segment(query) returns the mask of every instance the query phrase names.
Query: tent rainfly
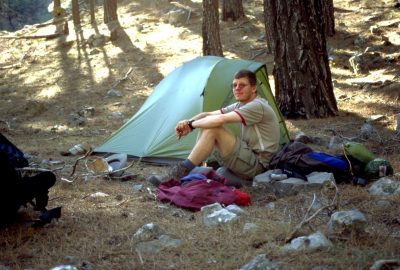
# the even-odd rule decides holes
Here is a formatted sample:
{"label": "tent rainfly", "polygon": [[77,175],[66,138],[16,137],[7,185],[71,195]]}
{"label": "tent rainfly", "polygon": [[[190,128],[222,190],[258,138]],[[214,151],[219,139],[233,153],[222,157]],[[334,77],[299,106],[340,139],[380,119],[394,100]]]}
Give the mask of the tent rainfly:
{"label": "tent rainfly", "polygon": [[[266,67],[264,63],[237,59],[229,59],[213,56],[202,56],[185,63],[173,71],[159,83],[137,113],[132,116],[124,125],[107,139],[104,144],[94,149],[94,153],[122,153],[134,158],[139,158],[143,161],[159,164],[166,164],[186,158],[194,145],[198,133],[198,129],[178,141],[175,135],[175,126],[178,121],[184,119],[189,119],[200,112],[216,110],[235,102],[231,87],[232,80],[235,73],[242,69],[247,69],[256,73],[258,95],[266,99],[275,112],[280,122],[280,143],[285,145],[289,140],[289,135],[283,118],[277,106],[270,88]],[[239,130],[238,125],[233,124],[228,127],[238,134]]]}

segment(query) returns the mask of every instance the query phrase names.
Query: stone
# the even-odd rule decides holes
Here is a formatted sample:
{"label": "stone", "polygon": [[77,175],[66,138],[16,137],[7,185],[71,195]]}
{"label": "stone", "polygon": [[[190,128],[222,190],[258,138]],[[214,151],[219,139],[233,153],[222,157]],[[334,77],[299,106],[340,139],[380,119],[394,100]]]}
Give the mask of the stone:
{"label": "stone", "polygon": [[271,182],[271,177],[270,179],[271,174],[277,174],[282,173],[282,170],[280,169],[276,169],[272,170],[269,170],[261,174],[257,175],[253,178],[253,187],[256,187],[262,185],[266,186],[270,186]]}
{"label": "stone", "polygon": [[283,247],[283,250],[287,251],[302,250],[300,249],[314,250],[321,249],[333,246],[332,242],[328,239],[319,231],[315,233],[308,236],[304,236],[293,239],[291,242]]}
{"label": "stone", "polygon": [[395,181],[388,177],[382,177],[375,182],[368,188],[368,192],[374,195],[381,195],[385,196],[392,195],[399,195],[400,193],[400,181]]}
{"label": "stone", "polygon": [[54,267],[49,270],[77,270],[79,269],[74,266],[68,265],[60,265],[55,267]]}
{"label": "stone", "polygon": [[326,182],[330,182],[328,181],[335,183],[335,179],[333,173],[323,172],[313,172],[305,177],[307,177],[307,182],[311,184],[320,184],[321,186]]}
{"label": "stone", "polygon": [[347,211],[340,211],[333,213],[328,223],[328,230],[329,234],[343,235],[347,235],[353,233],[360,234],[364,233],[367,225],[367,221],[364,215],[360,211],[356,210],[351,210]]}
{"label": "stone", "polygon": [[283,197],[295,195],[302,191],[306,190],[307,182],[301,179],[295,178],[289,178],[284,180],[275,182],[273,185],[275,195],[279,197]]}
{"label": "stone", "polygon": [[241,214],[245,213],[245,211],[241,208],[235,204],[232,204],[225,207],[225,209],[229,211],[238,215]]}
{"label": "stone", "polygon": [[156,254],[166,249],[172,248],[176,248],[182,245],[182,240],[173,238],[171,236],[163,234],[164,235],[159,236],[159,238],[149,241],[137,243],[136,250],[142,254]]}
{"label": "stone", "polygon": [[385,260],[387,259],[383,259],[381,260],[375,261],[373,265],[368,269],[371,270],[385,270],[383,269],[399,270],[400,268],[400,260],[396,259],[391,259]]}
{"label": "stone", "polygon": [[149,223],[144,225],[136,231],[132,238],[134,241],[138,242],[149,241],[157,238],[163,234],[164,234],[164,230],[159,226],[157,224],[151,223]]}
{"label": "stone", "polygon": [[335,150],[342,149],[344,140],[337,136],[332,136],[330,139],[329,143],[328,148],[329,149]]}
{"label": "stone", "polygon": [[237,220],[237,214],[233,213],[226,209],[222,209],[211,212],[210,214],[204,215],[203,216],[203,221],[206,226],[213,226],[228,223]]}
{"label": "stone", "polygon": [[279,264],[268,259],[266,254],[260,254],[254,258],[249,262],[240,268],[238,269],[241,270],[279,270],[283,269]]}
{"label": "stone", "polygon": [[248,232],[256,230],[259,227],[254,223],[245,223],[243,228],[243,232]]}

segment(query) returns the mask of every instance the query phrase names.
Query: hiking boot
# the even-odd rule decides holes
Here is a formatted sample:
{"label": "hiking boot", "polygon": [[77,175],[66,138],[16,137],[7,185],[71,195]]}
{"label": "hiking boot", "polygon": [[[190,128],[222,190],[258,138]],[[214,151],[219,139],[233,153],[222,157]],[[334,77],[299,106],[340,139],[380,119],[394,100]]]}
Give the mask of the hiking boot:
{"label": "hiking boot", "polygon": [[153,175],[149,176],[146,180],[146,181],[156,187],[158,187],[162,181],[161,177],[157,175]]}
{"label": "hiking boot", "polygon": [[169,177],[174,179],[179,180],[183,177],[189,174],[191,170],[182,165],[182,163],[177,163],[177,164],[172,166],[169,171],[168,175]]}

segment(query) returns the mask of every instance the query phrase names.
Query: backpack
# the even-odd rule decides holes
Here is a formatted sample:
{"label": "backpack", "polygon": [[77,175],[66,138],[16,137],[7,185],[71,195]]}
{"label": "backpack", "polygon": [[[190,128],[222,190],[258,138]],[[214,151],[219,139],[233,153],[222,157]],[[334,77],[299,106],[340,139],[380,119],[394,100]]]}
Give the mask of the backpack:
{"label": "backpack", "polygon": [[0,152],[2,152],[6,154],[7,155],[12,166],[16,168],[21,168],[25,167],[29,165],[28,161],[21,150],[19,149],[3,135],[0,132]]}
{"label": "backpack", "polygon": [[307,175],[313,172],[328,172],[333,173],[336,182],[350,182],[353,176],[352,167],[349,162],[345,157],[332,155],[314,151],[308,146],[300,142],[294,141],[287,144],[281,149],[273,155],[269,163],[269,169],[280,169],[290,177],[294,177],[307,180]]}
{"label": "backpack", "polygon": [[56,178],[53,172],[48,171],[39,173],[31,177],[22,177],[20,173],[14,168],[14,160],[9,157],[7,153],[0,151],[0,171],[2,175],[0,181],[0,225],[4,226],[14,219],[20,207],[25,206],[29,203],[33,205],[35,210],[45,212],[48,201],[48,190],[55,184]]}

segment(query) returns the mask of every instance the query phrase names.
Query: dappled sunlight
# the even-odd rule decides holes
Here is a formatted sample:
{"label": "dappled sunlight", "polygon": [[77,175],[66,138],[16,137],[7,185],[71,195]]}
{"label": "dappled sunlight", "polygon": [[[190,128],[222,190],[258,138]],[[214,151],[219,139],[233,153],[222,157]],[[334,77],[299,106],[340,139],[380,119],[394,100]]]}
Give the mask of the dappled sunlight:
{"label": "dappled sunlight", "polygon": [[62,92],[61,88],[56,84],[54,85],[43,89],[38,93],[38,97],[39,99],[43,98],[48,99],[55,97]]}

